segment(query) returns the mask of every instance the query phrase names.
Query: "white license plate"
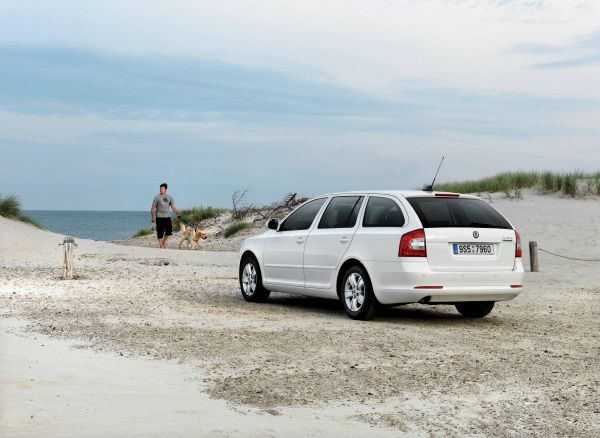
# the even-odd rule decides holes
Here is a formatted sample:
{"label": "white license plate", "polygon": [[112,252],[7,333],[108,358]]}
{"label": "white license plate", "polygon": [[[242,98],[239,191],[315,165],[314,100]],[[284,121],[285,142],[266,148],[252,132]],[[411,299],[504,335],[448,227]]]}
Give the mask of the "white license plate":
{"label": "white license plate", "polygon": [[453,243],[453,253],[457,255],[494,255],[494,244],[481,244],[459,243]]}

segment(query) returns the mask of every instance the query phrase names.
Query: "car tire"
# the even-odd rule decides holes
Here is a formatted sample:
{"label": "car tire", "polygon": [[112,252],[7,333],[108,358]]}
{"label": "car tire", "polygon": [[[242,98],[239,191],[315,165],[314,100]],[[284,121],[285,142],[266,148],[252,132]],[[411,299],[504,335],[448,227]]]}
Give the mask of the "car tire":
{"label": "car tire", "polygon": [[249,302],[263,302],[268,299],[270,292],[262,285],[262,277],[259,264],[254,256],[246,256],[240,264],[239,273],[239,279],[240,289],[245,300]]}
{"label": "car tire", "polygon": [[487,302],[483,301],[481,302],[470,302],[456,303],[455,306],[458,312],[463,316],[469,318],[480,318],[484,317],[489,314],[492,310],[496,302]]}
{"label": "car tire", "polygon": [[374,318],[378,309],[378,303],[374,295],[372,285],[369,277],[366,271],[361,266],[351,266],[344,274],[340,283],[338,293],[346,314],[352,319],[359,320],[370,320]]}

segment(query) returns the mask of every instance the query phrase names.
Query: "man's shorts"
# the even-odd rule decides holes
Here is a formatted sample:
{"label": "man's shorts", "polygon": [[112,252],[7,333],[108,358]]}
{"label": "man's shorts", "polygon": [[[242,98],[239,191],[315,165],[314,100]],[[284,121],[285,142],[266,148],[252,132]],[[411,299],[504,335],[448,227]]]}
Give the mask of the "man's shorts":
{"label": "man's shorts", "polygon": [[163,235],[170,236],[172,235],[172,227],[171,218],[169,217],[167,218],[156,218],[156,225],[157,235],[158,239],[164,238],[163,237]]}

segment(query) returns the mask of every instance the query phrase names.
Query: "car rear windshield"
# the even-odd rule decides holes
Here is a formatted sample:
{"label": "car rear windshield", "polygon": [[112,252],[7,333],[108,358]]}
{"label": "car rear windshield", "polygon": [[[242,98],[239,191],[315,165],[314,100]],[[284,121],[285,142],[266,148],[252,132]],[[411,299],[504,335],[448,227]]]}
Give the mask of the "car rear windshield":
{"label": "car rear windshield", "polygon": [[417,214],[424,228],[459,227],[471,227],[512,229],[512,227],[505,218],[483,200],[479,199],[452,197],[412,197],[406,199]]}

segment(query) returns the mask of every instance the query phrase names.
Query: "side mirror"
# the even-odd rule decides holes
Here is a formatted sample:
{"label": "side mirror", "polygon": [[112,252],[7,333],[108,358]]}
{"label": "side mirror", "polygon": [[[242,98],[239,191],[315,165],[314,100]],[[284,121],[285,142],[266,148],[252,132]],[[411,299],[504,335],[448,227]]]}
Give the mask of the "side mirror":
{"label": "side mirror", "polygon": [[268,220],[266,226],[268,229],[277,230],[279,226],[279,219],[276,218],[272,218]]}

